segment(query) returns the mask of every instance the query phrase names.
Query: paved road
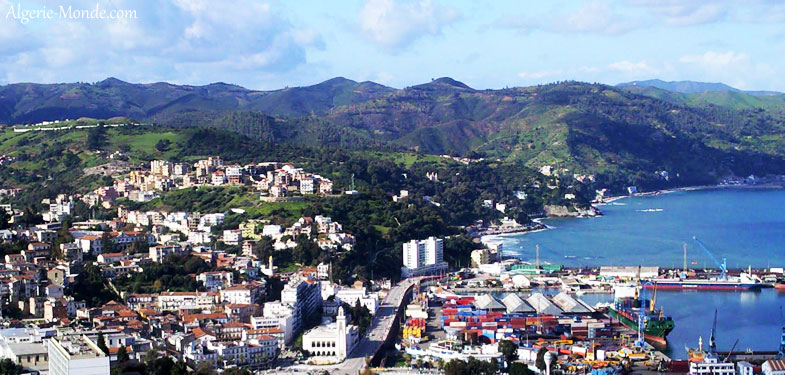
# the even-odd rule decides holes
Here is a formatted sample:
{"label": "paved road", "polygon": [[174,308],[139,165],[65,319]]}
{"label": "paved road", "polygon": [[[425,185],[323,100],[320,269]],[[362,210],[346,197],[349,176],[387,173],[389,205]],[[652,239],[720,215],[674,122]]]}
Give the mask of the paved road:
{"label": "paved road", "polygon": [[350,355],[348,359],[341,364],[334,373],[339,374],[343,374],[356,375],[365,365],[365,357],[372,357],[379,349],[388,335],[395,320],[396,313],[399,308],[408,289],[417,282],[421,278],[411,278],[403,281],[392,288],[379,307],[367,332],[365,337],[361,338],[360,342]]}
{"label": "paved road", "polygon": [[309,365],[296,365],[276,370],[269,370],[263,373],[268,374],[276,373],[287,374],[318,373],[325,370],[328,374],[356,375],[366,366],[365,357],[371,357],[378,351],[388,335],[394,323],[396,314],[402,303],[407,290],[413,285],[422,279],[418,277],[404,280],[391,289],[378,308],[376,313],[366,334],[344,362],[336,365],[323,366]]}

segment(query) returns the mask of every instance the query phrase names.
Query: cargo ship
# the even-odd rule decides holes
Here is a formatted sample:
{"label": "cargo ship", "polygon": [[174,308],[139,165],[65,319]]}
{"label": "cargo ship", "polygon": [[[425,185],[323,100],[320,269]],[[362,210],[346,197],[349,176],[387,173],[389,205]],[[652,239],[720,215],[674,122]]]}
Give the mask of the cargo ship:
{"label": "cargo ship", "polygon": [[656,284],[657,289],[676,290],[758,290],[764,287],[762,281],[755,276],[744,273],[737,277],[714,278],[706,279],[672,278],[662,278],[646,280],[642,282],[644,289],[653,289]]}
{"label": "cargo ship", "polygon": [[616,297],[614,303],[609,309],[610,316],[617,319],[624,325],[633,330],[638,331],[640,318],[643,317],[643,333],[645,341],[661,351],[667,346],[667,336],[675,327],[674,321],[669,317],[664,315],[663,310],[656,308],[656,289],[653,300],[638,298],[638,286],[621,286],[616,288]]}

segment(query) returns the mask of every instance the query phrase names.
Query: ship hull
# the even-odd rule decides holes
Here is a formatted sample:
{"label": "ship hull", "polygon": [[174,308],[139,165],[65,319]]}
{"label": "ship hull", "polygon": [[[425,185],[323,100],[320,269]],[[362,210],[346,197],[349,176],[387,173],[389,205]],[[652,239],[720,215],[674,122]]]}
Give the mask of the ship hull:
{"label": "ship hull", "polygon": [[[694,282],[684,281],[680,282],[656,281],[656,287],[657,289],[670,290],[759,290],[762,288],[762,284],[750,283],[732,283],[710,282]],[[646,289],[655,289],[655,284],[651,284],[647,283],[642,286]]]}
{"label": "ship hull", "polygon": [[[644,328],[644,340],[659,350],[663,350],[667,345],[667,336],[672,329],[672,325],[668,328],[654,324],[647,324]],[[617,319],[625,326],[636,331],[638,330],[638,323],[625,314],[618,311],[613,308],[609,310],[611,316]]]}

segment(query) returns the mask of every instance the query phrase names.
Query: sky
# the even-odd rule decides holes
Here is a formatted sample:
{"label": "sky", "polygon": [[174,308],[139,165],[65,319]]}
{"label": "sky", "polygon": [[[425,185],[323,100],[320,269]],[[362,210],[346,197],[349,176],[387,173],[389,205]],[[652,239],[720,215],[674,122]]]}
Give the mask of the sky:
{"label": "sky", "polygon": [[[264,90],[313,84],[338,76],[360,81],[368,80],[399,88],[426,82],[446,75],[479,89],[524,86],[567,80],[613,84],[635,80],[653,79],[721,82],[743,89],[785,91],[785,2],[770,0],[617,0],[571,1],[346,0],[234,1],[202,0],[0,0],[0,84],[23,82],[51,83],[68,82],[96,82],[112,76],[130,82],[148,83],[161,81],[196,85],[223,82]],[[75,17],[80,10],[105,12],[104,17]],[[38,12],[39,18],[23,17],[24,12]]]}

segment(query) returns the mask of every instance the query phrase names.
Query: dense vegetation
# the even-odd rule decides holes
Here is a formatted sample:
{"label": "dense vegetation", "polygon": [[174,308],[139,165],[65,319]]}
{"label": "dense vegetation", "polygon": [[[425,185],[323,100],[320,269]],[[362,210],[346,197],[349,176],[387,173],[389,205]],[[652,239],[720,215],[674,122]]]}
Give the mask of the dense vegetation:
{"label": "dense vegetation", "polygon": [[[274,255],[279,266],[312,265],[331,260],[336,280],[366,279],[375,276],[397,277],[401,242],[433,236],[448,236],[446,258],[451,264],[466,264],[474,244],[459,229],[480,219],[490,223],[507,216],[523,224],[544,213],[545,205],[565,206],[570,210],[588,207],[596,189],[607,188],[620,194],[628,184],[647,190],[683,185],[712,183],[727,175],[785,173],[785,128],[778,107],[747,109],[716,105],[700,105],[623,88],[573,82],[532,87],[480,91],[448,78],[400,90],[340,79],[309,87],[261,93],[221,84],[197,88],[159,84],[143,86],[108,80],[94,85],[54,86],[50,90],[72,90],[72,106],[60,107],[57,100],[39,102],[51,92],[39,92],[36,85],[1,87],[5,100],[0,120],[31,121],[57,113],[71,118],[91,114],[79,112],[82,105],[115,98],[100,111],[107,116],[127,115],[165,126],[133,126],[16,133],[6,128],[0,135],[0,153],[16,159],[0,168],[1,187],[21,187],[22,194],[7,200],[24,209],[23,224],[36,224],[41,199],[64,193],[84,192],[112,181],[101,168],[108,165],[127,170],[153,159],[187,161],[218,154],[229,162],[288,161],[333,180],[337,189],[357,188],[361,194],[336,197],[311,197],[299,202],[265,203],[248,187],[184,189],[167,193],[148,203],[120,202],[130,208],[228,213],[226,222],[215,230],[234,227],[246,219],[263,218],[285,226],[302,216],[329,215],[358,239],[353,251],[324,252],[302,238],[292,251],[274,253],[269,243],[256,249],[260,256]],[[174,276],[162,281],[163,275],[182,273],[185,265],[175,262],[120,281],[122,289],[137,291],[194,289],[188,280]],[[114,212],[79,207],[77,217],[112,218]],[[446,153],[470,157],[473,161],[464,163],[431,154]],[[554,174],[546,177],[535,168],[552,165]],[[25,244],[7,244],[1,250],[10,254]],[[409,197],[395,203],[391,198],[404,189]],[[580,183],[573,177],[575,173],[593,175]],[[503,213],[487,203],[506,205]],[[94,126],[105,121],[81,119]],[[242,208],[244,213],[229,212],[229,208]],[[105,122],[125,123],[118,119]]]}
{"label": "dense vegetation", "polygon": [[[129,116],[136,119],[174,127],[199,126],[233,131],[264,142],[360,149],[417,150],[428,153],[473,154],[519,162],[532,167],[551,165],[574,172],[602,175],[621,186],[634,183],[658,188],[654,171],[668,171],[673,178],[665,185],[684,185],[711,182],[727,174],[778,173],[785,171],[784,94],[743,92],[722,86],[723,91],[695,92],[707,85],[689,84],[686,93],[662,90],[651,86],[610,87],[605,85],[568,82],[530,87],[495,90],[475,90],[458,81],[446,78],[399,90],[371,83],[337,78],[312,86],[260,92],[220,83],[199,87],[163,84],[140,85],[109,79],[93,84],[84,83],[55,85],[16,84],[0,87],[0,122],[16,123],[60,118]],[[194,135],[185,145],[216,149]],[[176,141],[167,139],[153,142],[150,147]],[[221,151],[233,153],[232,147]]]}
{"label": "dense vegetation", "polygon": [[159,293],[163,291],[172,291],[170,292],[205,290],[192,276],[211,269],[209,264],[205,263],[201,258],[195,257],[180,256],[172,254],[167,257],[162,263],[153,263],[144,267],[143,272],[129,274],[128,277],[118,277],[115,281],[116,286],[121,290],[127,291],[133,293]]}

